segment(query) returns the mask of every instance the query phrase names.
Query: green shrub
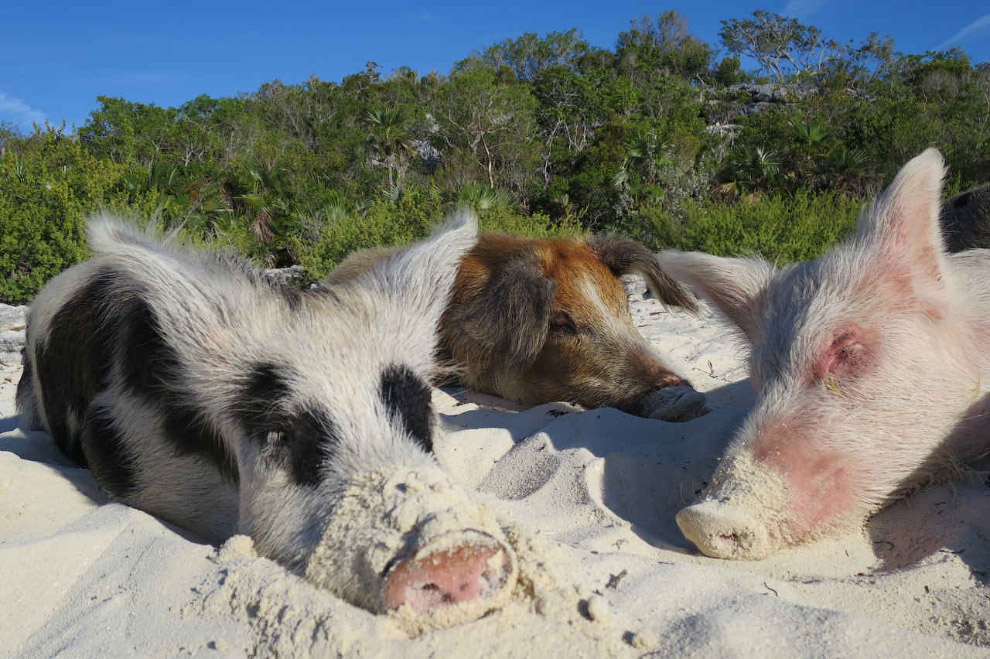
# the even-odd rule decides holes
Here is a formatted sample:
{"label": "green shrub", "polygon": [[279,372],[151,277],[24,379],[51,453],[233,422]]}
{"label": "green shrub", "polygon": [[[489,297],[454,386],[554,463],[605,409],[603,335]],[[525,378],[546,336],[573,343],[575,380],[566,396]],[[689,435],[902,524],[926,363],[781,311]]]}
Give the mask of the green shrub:
{"label": "green shrub", "polygon": [[109,160],[99,160],[86,151],[78,141],[64,136],[60,131],[50,129],[39,133],[17,150],[8,150],[0,160],[0,302],[15,304],[28,302],[49,279],[88,255],[84,235],[85,223],[89,216],[102,208],[148,217],[154,213],[155,194],[147,194],[135,197],[126,184],[127,167]]}
{"label": "green shrub", "polygon": [[479,213],[480,225],[483,230],[495,231],[537,238],[580,235],[585,231],[576,220],[563,219],[556,221],[546,215],[537,213],[528,216],[507,207],[498,207]]}
{"label": "green shrub", "polygon": [[744,198],[734,202],[685,203],[682,219],[677,219],[659,209],[649,209],[644,213],[643,240],[655,249],[674,248],[689,251],[702,251],[718,255],[757,254],[778,262],[806,261],[815,259],[854,229],[863,201],[832,192],[815,194],[799,190],[794,196],[779,195]]}

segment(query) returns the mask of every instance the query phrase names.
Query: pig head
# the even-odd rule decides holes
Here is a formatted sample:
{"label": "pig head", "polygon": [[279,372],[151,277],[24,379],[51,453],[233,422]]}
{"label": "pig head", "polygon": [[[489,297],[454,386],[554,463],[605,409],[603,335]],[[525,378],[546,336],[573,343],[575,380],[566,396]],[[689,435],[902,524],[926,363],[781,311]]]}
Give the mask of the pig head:
{"label": "pig head", "polygon": [[734,437],[702,501],[681,511],[676,519],[682,531],[703,553],[720,558],[759,559],[786,545],[807,541],[857,524],[893,498],[945,472],[953,463],[988,449],[985,395],[990,367],[990,250],[976,250],[948,255],[939,226],[940,192],[945,168],[939,152],[931,148],[905,165],[885,193],[861,215],[856,235],[814,262],[778,268],[762,259],[716,257],[698,253],[663,252],[659,260],[666,271],[715,304],[742,333],[750,345],[750,376],[757,398],[755,407]]}
{"label": "pig head", "polygon": [[538,240],[488,233],[463,259],[451,300],[441,322],[441,346],[466,386],[531,405],[558,400],[570,401],[588,407],[613,406],[633,414],[673,421],[687,420],[705,412],[704,397],[661,361],[631,322],[626,293],[618,276],[629,273],[641,273],[655,296],[665,303],[695,310],[695,299],[662,271],[653,253],[634,241],[613,237]]}

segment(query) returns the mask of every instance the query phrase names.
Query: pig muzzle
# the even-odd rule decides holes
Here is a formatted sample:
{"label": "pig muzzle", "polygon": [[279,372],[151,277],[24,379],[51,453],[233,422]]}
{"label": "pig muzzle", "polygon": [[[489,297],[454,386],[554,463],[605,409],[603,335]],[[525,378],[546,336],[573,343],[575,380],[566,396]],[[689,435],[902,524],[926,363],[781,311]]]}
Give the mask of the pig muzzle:
{"label": "pig muzzle", "polygon": [[690,383],[673,374],[669,374],[661,378],[659,386],[647,392],[639,401],[640,415],[645,417],[671,422],[685,422],[707,414],[711,410],[707,408],[705,395],[695,390]]}
{"label": "pig muzzle", "polygon": [[742,560],[760,560],[778,549],[766,525],[744,508],[727,503],[709,500],[688,507],[680,511],[676,517],[677,524],[684,536],[706,555],[715,558]]}

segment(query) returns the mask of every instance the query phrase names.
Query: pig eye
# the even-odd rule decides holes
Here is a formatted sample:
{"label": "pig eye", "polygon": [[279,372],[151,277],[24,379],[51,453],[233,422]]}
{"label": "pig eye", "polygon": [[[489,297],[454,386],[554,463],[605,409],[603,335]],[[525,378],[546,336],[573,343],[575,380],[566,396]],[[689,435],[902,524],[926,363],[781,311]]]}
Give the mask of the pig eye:
{"label": "pig eye", "polygon": [[850,345],[846,345],[840,348],[838,352],[839,359],[847,360],[854,359],[856,356],[864,347],[860,344],[852,344]]}
{"label": "pig eye", "polygon": [[849,330],[836,336],[815,363],[814,371],[817,378],[821,379],[830,374],[842,376],[855,376],[860,374],[870,361],[869,352],[863,341],[862,333],[857,330]]}
{"label": "pig eye", "polygon": [[549,323],[549,331],[553,334],[560,336],[576,336],[578,333],[576,325],[570,315],[564,311],[555,311],[551,316]]}
{"label": "pig eye", "polygon": [[837,361],[848,363],[856,361],[864,350],[864,346],[858,342],[855,335],[851,334],[844,334],[836,338],[833,343],[833,349],[835,353]]}

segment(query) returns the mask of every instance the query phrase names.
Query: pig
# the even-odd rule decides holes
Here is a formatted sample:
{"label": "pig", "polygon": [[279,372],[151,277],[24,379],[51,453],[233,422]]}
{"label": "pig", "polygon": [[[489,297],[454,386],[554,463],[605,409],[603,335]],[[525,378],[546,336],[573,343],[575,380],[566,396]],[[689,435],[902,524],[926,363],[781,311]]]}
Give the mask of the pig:
{"label": "pig", "polygon": [[[567,401],[589,408],[612,406],[631,414],[670,421],[686,421],[706,413],[705,397],[659,358],[633,324],[628,311],[628,299],[619,276],[632,273],[642,275],[653,295],[667,305],[696,311],[696,299],[662,271],[654,254],[637,242],[619,237],[534,239],[490,232],[482,233],[477,245],[463,258],[449,304],[441,320],[440,358],[466,387],[531,406],[553,401]],[[378,248],[353,254],[327,279],[328,283],[345,280],[363,271],[397,248]]]}
{"label": "pig", "polygon": [[952,253],[974,248],[990,248],[990,183],[954,196],[943,203],[941,214],[941,222],[947,250]]}
{"label": "pig", "polygon": [[411,619],[456,621],[479,616],[498,606],[512,587],[517,559],[489,509],[474,503],[445,476],[431,450],[438,433],[429,384],[439,322],[464,253],[476,243],[476,219],[465,214],[452,219],[446,229],[343,284],[301,291],[269,285],[260,271],[235,258],[164,243],[114,218],[101,217],[87,227],[93,257],[56,277],[37,296],[29,310],[23,375],[16,395],[22,426],[48,431],[62,452],[91,469],[96,480],[114,500],[139,508],[217,543],[236,533],[249,534],[259,552],[339,596],[375,612],[397,612]]}
{"label": "pig", "polygon": [[987,389],[990,382],[990,250],[971,250],[949,255],[939,226],[940,194],[945,169],[939,152],[931,148],[906,164],[883,195],[861,214],[855,236],[813,262],[779,268],[759,258],[722,258],[700,253],[663,252],[658,259],[666,271],[712,302],[738,329],[750,344],[749,371],[757,402],[730,443],[702,500],[681,510],[675,518],[683,534],[707,556],[731,559],[762,559],[780,548],[853,528],[882,506],[912,489],[951,472],[953,465],[988,452]]}

